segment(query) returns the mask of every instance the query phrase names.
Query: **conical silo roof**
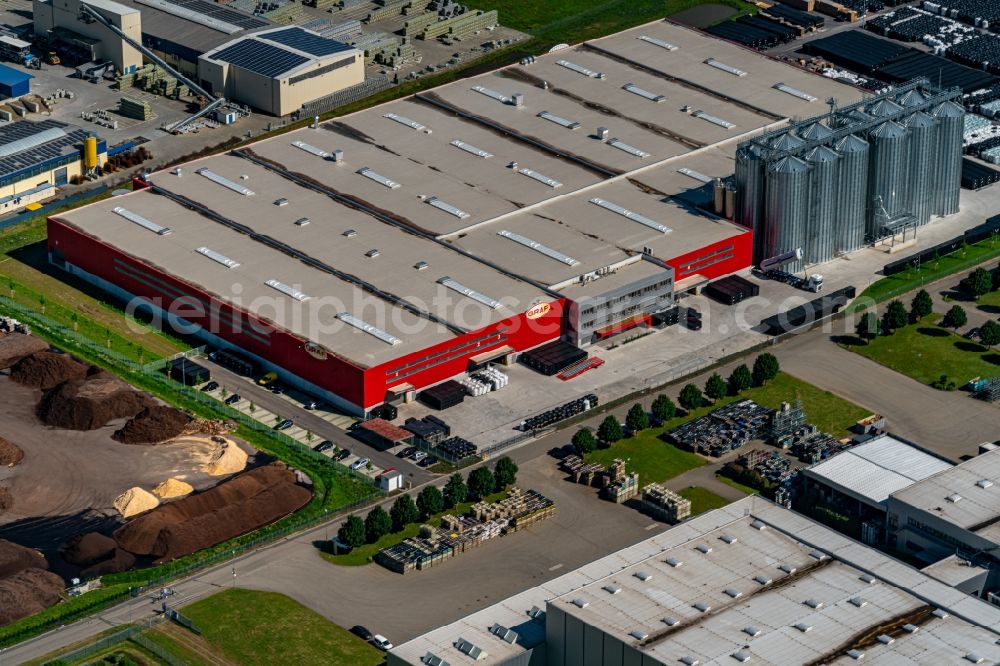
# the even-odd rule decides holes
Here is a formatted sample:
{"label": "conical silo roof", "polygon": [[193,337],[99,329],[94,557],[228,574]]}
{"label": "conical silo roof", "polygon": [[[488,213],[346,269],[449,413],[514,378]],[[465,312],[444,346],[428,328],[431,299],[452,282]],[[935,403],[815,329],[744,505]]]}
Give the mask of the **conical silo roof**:
{"label": "conical silo roof", "polygon": [[898,97],[898,102],[905,107],[912,107],[920,105],[927,99],[924,94],[917,90],[909,90]]}
{"label": "conical silo roof", "polygon": [[868,142],[856,135],[852,134],[844,137],[835,144],[835,149],[840,153],[852,153],[864,151],[868,148]]}
{"label": "conical silo roof", "polygon": [[904,121],[908,128],[922,128],[933,127],[937,121],[932,117],[922,112],[916,112],[910,116]]}
{"label": "conical silo roof", "polygon": [[818,122],[816,122],[811,124],[799,132],[802,138],[808,141],[821,140],[830,136],[834,133],[830,128]]}
{"label": "conical silo roof", "polygon": [[772,148],[779,150],[793,150],[801,146],[805,142],[790,132],[786,132],[770,142]]}
{"label": "conical silo roof", "polygon": [[946,101],[935,108],[934,115],[938,117],[960,117],[966,115],[963,107],[951,101]]}
{"label": "conical silo roof", "polygon": [[836,161],[839,157],[836,151],[826,146],[818,146],[807,153],[804,159],[808,162],[831,162]]}
{"label": "conical silo roof", "polygon": [[887,99],[882,99],[866,109],[869,114],[877,118],[890,116],[901,111],[903,107]]}
{"label": "conical silo roof", "polygon": [[780,159],[772,165],[771,171],[778,173],[798,173],[807,172],[809,168],[805,162],[795,157],[788,156]]}
{"label": "conical silo roof", "polygon": [[869,132],[869,136],[879,139],[899,138],[905,135],[906,131],[901,125],[893,121],[887,121],[877,126]]}

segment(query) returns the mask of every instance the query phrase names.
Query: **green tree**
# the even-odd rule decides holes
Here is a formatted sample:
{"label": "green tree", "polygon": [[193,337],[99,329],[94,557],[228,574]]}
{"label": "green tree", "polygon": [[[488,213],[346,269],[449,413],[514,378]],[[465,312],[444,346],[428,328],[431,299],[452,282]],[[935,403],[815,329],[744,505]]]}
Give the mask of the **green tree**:
{"label": "green tree", "polygon": [[639,403],[635,403],[628,411],[625,422],[628,429],[634,433],[647,429],[649,426],[649,418],[643,406]]}
{"label": "green tree", "polygon": [[993,279],[989,272],[984,268],[980,267],[971,272],[964,282],[967,286],[968,292],[976,299],[992,290],[993,286]]}
{"label": "green tree", "polygon": [[450,476],[444,488],[443,495],[447,508],[452,508],[466,501],[468,496],[468,488],[461,474],[455,473]]}
{"label": "green tree", "polygon": [[366,538],[366,529],[365,522],[357,516],[351,514],[338,530],[338,540],[343,544],[351,548],[356,548],[364,545]]}
{"label": "green tree", "polygon": [[621,440],[624,435],[623,430],[619,421],[614,415],[609,415],[600,424],[597,431],[597,436],[600,441],[606,444],[612,444]]}
{"label": "green tree", "polygon": [[421,513],[424,520],[431,516],[441,512],[444,508],[444,497],[441,491],[435,486],[430,485],[423,488],[418,495],[416,503]]}
{"label": "green tree", "polygon": [[397,498],[390,510],[390,514],[393,531],[399,531],[419,519],[419,510],[413,500],[409,495],[404,494]]}
{"label": "green tree", "polygon": [[875,313],[869,311],[864,313],[858,323],[856,328],[856,332],[859,338],[867,344],[871,340],[877,337],[879,324],[878,319]]}
{"label": "green tree", "polygon": [[703,401],[702,391],[698,387],[693,384],[687,384],[682,389],[679,395],[679,403],[685,410],[690,411],[695,409],[701,406]]}
{"label": "green tree", "polygon": [[911,302],[911,317],[914,321],[922,319],[933,313],[933,302],[929,293],[925,289],[920,289]]}
{"label": "green tree", "polygon": [[967,321],[967,315],[965,311],[961,306],[955,305],[950,308],[946,313],[941,322],[942,327],[956,329],[966,325]]}
{"label": "green tree", "polygon": [[756,357],[753,365],[752,376],[755,384],[762,387],[766,382],[775,379],[780,371],[780,366],[776,357],[769,353],[762,353]]}
{"label": "green tree", "polygon": [[44,315],[46,311],[46,299],[44,295],[40,295],[39,297],[39,301],[41,312]]}
{"label": "green tree", "polygon": [[79,316],[75,311],[71,316],[71,320],[73,327],[74,332],[78,332],[79,324]]}
{"label": "green tree", "polygon": [[391,518],[381,506],[376,506],[369,512],[364,521],[365,536],[368,543],[374,543],[390,532],[393,526]]}
{"label": "green tree", "polygon": [[499,492],[516,483],[519,468],[510,457],[505,456],[497,460],[494,470],[495,484],[495,490]]}
{"label": "green tree", "polygon": [[981,343],[989,347],[992,347],[1000,344],[1000,324],[993,320],[989,320],[981,326],[979,333]]}
{"label": "green tree", "polygon": [[669,396],[660,393],[654,400],[651,406],[651,411],[653,415],[660,423],[664,423],[674,418],[676,414],[676,406]]}
{"label": "green tree", "polygon": [[256,410],[256,405],[252,402],[250,402],[248,406],[248,411],[249,411],[252,416]]}
{"label": "green tree", "polygon": [[907,311],[902,302],[898,300],[892,300],[887,306],[883,316],[883,326],[889,334],[898,329],[905,327],[909,320]]}
{"label": "green tree", "polygon": [[705,387],[705,395],[711,400],[716,401],[724,397],[727,392],[727,385],[725,380],[716,372],[711,375],[707,381]]}
{"label": "green tree", "polygon": [[735,368],[729,377],[728,382],[728,387],[731,394],[738,395],[744,391],[752,387],[753,383],[753,379],[751,371],[744,363]]}
{"label": "green tree", "polygon": [[578,430],[573,436],[572,441],[573,444],[581,454],[589,453],[597,449],[598,443],[596,438],[590,428],[584,427]]}
{"label": "green tree", "polygon": [[469,474],[468,481],[468,485],[471,498],[477,501],[480,501],[491,493],[496,486],[496,481],[494,473],[489,469],[485,467],[478,467]]}

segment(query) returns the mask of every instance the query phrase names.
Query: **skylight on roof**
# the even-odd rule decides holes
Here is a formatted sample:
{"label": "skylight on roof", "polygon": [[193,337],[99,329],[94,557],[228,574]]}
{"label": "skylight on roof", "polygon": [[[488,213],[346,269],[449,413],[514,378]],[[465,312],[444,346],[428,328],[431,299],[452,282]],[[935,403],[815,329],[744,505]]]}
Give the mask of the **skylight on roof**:
{"label": "skylight on roof", "polygon": [[456,139],[449,142],[454,146],[459,148],[464,151],[481,158],[486,159],[494,156],[487,151],[483,150],[461,140]]}
{"label": "skylight on roof", "polygon": [[617,138],[612,138],[607,143],[608,145],[637,157],[642,158],[650,157],[651,154],[624,142]]}
{"label": "skylight on roof", "polygon": [[571,130],[574,130],[580,127],[580,123],[558,116],[547,111],[543,111],[537,114],[540,117],[554,123]]}
{"label": "skylight on roof", "polygon": [[438,280],[438,283],[493,309],[498,309],[502,306],[501,302],[466,286],[448,276],[444,276]]}
{"label": "skylight on roof", "polygon": [[230,269],[234,269],[240,265],[240,263],[226,256],[207,247],[202,246],[196,249],[197,252]]}
{"label": "skylight on roof", "polygon": [[298,290],[276,279],[267,279],[264,284],[300,302],[307,300],[309,296]]}
{"label": "skylight on roof", "polygon": [[703,183],[709,183],[713,181],[713,178],[695,170],[681,166],[677,171],[682,174],[690,177]]}
{"label": "skylight on roof", "polygon": [[619,585],[610,584],[609,585],[605,585],[602,589],[610,594],[615,595],[620,593],[622,589]]}
{"label": "skylight on roof", "polygon": [[374,337],[390,345],[397,345],[402,343],[402,340],[346,312],[341,312],[336,315],[337,319]]}
{"label": "skylight on roof", "polygon": [[302,141],[296,140],[291,143],[291,145],[323,159],[329,159],[332,155],[328,152],[317,147]]}
{"label": "skylight on roof", "polygon": [[632,83],[628,83],[622,87],[625,90],[651,101],[659,103],[664,101],[667,99],[665,95],[646,90]]}
{"label": "skylight on roof", "polygon": [[668,233],[672,231],[670,228],[636,212],[602,198],[595,197],[590,199],[591,203],[655,230],[661,233]]}
{"label": "skylight on roof", "polygon": [[700,110],[695,112],[691,115],[711,123],[722,127],[726,129],[731,129],[737,126],[735,124]]}
{"label": "skylight on roof", "polygon": [[588,77],[591,78],[605,78],[602,73],[591,70],[590,69],[563,59],[556,60],[556,64]]}
{"label": "skylight on roof", "polygon": [[480,85],[474,85],[471,89],[505,104],[509,104],[512,100],[510,97],[499,92]]}
{"label": "skylight on roof", "polygon": [[430,196],[425,200],[428,204],[460,219],[467,219],[471,214],[434,196]]}
{"label": "skylight on roof", "polygon": [[569,266],[575,266],[579,264],[579,261],[567,255],[531,239],[516,233],[505,230],[499,230],[497,235],[507,238],[517,243],[536,251]]}
{"label": "skylight on roof", "polygon": [[562,187],[563,183],[555,179],[546,176],[536,171],[526,168],[520,168],[518,172],[537,181],[545,184],[552,188]]}
{"label": "skylight on roof", "polygon": [[747,72],[726,64],[713,58],[709,58],[704,61],[704,63],[727,73],[737,76],[742,77],[747,75]]}
{"label": "skylight on roof", "polygon": [[127,220],[147,230],[162,236],[172,233],[170,228],[156,223],[123,207],[114,207],[113,212]]}
{"label": "skylight on roof", "polygon": [[244,196],[251,196],[255,194],[252,190],[238,183],[216,173],[205,167],[203,167],[196,170],[195,173],[199,174],[215,183]]}
{"label": "skylight on roof", "polygon": [[779,83],[772,86],[776,89],[785,93],[804,100],[808,102],[816,101],[818,98],[812,95],[782,83]]}
{"label": "skylight on roof", "polygon": [[666,50],[671,51],[678,50],[679,47],[664,40],[644,35],[640,35],[638,39],[657,46]]}
{"label": "skylight on roof", "polygon": [[424,125],[407,117],[397,114],[389,112],[390,113],[385,113],[383,117],[407,126],[415,130],[430,133],[430,130]]}
{"label": "skylight on roof", "polygon": [[357,171],[358,174],[370,179],[390,189],[396,189],[402,186],[399,183],[379,174],[368,167],[363,167]]}

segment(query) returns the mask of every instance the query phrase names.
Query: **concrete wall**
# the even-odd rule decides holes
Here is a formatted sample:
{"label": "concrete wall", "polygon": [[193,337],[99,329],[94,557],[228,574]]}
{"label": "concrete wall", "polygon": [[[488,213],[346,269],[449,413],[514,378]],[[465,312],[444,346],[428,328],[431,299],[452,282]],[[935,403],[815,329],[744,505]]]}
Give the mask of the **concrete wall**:
{"label": "concrete wall", "polygon": [[546,642],[547,666],[666,666],[663,662],[642,653],[629,643],[635,642],[631,639],[626,642],[565,612],[552,602],[546,605]]}
{"label": "concrete wall", "polygon": [[947,521],[929,512],[913,507],[890,496],[887,501],[887,530],[889,545],[924,562],[930,563],[938,561],[959,551],[969,554],[989,550],[998,545],[991,541]]}
{"label": "concrete wall", "polygon": [[[142,66],[142,56],[139,51],[126,43],[117,35],[97,21],[87,22],[81,18],[80,0],[49,0],[48,7],[38,7],[43,4],[37,1],[33,4],[39,13],[36,17],[34,27],[36,34],[43,34],[49,29],[56,27],[67,29],[100,42],[95,48],[96,57],[110,61],[122,72],[130,72]],[[136,42],[141,42],[141,16],[138,11],[112,2],[103,2],[90,6]]]}

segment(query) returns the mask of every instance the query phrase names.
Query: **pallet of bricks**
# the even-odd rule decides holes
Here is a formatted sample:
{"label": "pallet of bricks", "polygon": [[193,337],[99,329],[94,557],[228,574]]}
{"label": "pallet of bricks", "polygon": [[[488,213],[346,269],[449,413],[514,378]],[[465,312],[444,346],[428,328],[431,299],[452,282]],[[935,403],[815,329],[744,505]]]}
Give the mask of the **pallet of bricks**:
{"label": "pallet of bricks", "polygon": [[652,483],[643,488],[641,498],[643,506],[647,513],[656,519],[671,523],[680,522],[691,515],[691,501],[660,484]]}
{"label": "pallet of bricks", "polygon": [[510,530],[514,531],[545,518],[551,517],[555,512],[555,506],[553,501],[534,490],[524,491],[515,486],[510,488],[507,498],[493,503],[478,502],[470,508],[470,513],[473,517],[482,522],[493,520],[507,524]]}
{"label": "pallet of bricks", "polygon": [[151,108],[148,102],[135,100],[128,97],[121,97],[119,104],[119,112],[123,115],[130,118],[141,120],[149,120],[152,116]]}
{"label": "pallet of bricks", "polygon": [[424,41],[444,36],[448,36],[457,39],[469,36],[475,32],[498,24],[498,14],[495,9],[488,12],[478,10],[440,21],[427,27],[420,36]]}
{"label": "pallet of bricks", "polygon": [[404,8],[410,5],[411,0],[386,0],[378,2],[380,6],[370,12],[364,20],[364,22],[370,24],[384,19],[398,16],[402,14]]}

